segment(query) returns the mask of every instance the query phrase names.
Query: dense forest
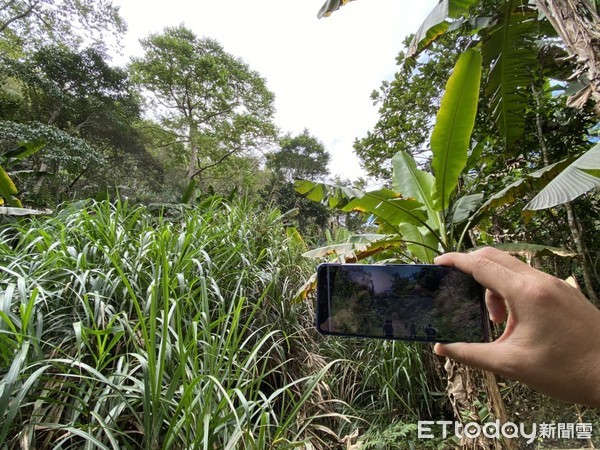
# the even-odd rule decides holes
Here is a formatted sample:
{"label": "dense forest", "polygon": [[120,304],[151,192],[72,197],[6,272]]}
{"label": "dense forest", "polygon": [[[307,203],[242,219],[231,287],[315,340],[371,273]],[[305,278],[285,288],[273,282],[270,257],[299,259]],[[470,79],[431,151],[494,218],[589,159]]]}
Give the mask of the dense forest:
{"label": "dense forest", "polygon": [[[274,95],[261,75],[211,37],[199,36],[182,24],[142,38],[143,55],[118,68],[110,60],[128,26],[110,0],[0,0],[0,449],[57,448],[230,449],[565,448],[600,446],[599,437],[545,436],[528,443],[523,439],[417,438],[418,420],[589,424],[600,431],[598,411],[549,399],[520,384],[434,355],[430,344],[351,338],[324,338],[315,329],[315,270],[319,261],[429,263],[442,253],[494,245],[561,279],[572,277],[590,301],[599,306],[600,197],[594,188],[600,184],[598,4],[594,1],[522,0],[442,0],[398,52],[396,74],[372,92],[380,117],[370,133],[356,137],[353,149],[370,181],[333,179],[328,170],[331,155],[310,129],[296,135],[279,129],[274,122]],[[326,17],[348,1],[328,0],[318,15]]]}

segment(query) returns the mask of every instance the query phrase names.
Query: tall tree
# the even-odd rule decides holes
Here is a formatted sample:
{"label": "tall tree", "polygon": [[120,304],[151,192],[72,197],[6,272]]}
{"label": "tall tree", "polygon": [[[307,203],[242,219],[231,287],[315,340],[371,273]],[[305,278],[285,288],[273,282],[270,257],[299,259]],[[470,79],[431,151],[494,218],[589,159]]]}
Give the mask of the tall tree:
{"label": "tall tree", "polygon": [[135,79],[143,90],[152,108],[151,116],[159,119],[162,127],[170,131],[172,144],[183,142],[186,147],[188,164],[186,176],[190,179],[198,178],[205,172],[225,162],[230,157],[266,148],[272,141],[275,135],[275,128],[272,122],[274,96],[267,88],[264,79],[239,59],[226,52],[217,41],[207,38],[198,38],[190,29],[180,26],[166,29],[161,33],[151,35],[141,42],[146,54],[141,58],[135,58],[130,66]]}

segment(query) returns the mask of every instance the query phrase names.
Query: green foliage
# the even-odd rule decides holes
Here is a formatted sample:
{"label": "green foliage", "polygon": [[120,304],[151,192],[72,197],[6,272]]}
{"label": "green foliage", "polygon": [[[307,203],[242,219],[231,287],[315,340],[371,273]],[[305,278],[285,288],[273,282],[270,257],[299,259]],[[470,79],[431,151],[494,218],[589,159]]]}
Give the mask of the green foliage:
{"label": "green foliage", "polygon": [[203,180],[213,168],[228,162],[232,156],[248,155],[258,148],[265,149],[276,133],[272,123],[273,105],[273,94],[267,90],[264,80],[239,59],[225,52],[220,43],[208,38],[198,38],[190,29],[181,26],[173,28],[166,28],[161,34],[152,34],[141,42],[146,54],[141,58],[133,58],[130,68],[138,85],[147,95],[153,110],[151,115],[159,117],[161,127],[171,133],[170,144],[184,143],[188,163],[187,178],[199,177],[199,181],[207,187]]}
{"label": "green foliage", "polygon": [[306,364],[300,339],[305,333],[290,305],[291,286],[306,273],[284,232],[280,216],[272,212],[258,212],[254,206],[209,199],[197,208],[185,211],[180,219],[169,219],[169,209],[156,219],[142,207],[132,207],[123,202],[69,204],[53,218],[22,224],[18,229],[4,228],[0,234],[0,367],[5,368],[0,381],[0,442],[12,448],[22,439],[38,447],[57,446],[113,448],[266,448],[273,446],[292,448],[309,439],[318,445],[323,424],[317,425],[322,409],[311,409],[314,396],[331,364]]}
{"label": "green foliage", "polygon": [[325,206],[308,200],[297,195],[293,184],[294,180],[302,178],[315,179],[321,179],[328,174],[328,166],[331,157],[321,142],[305,129],[302,133],[296,136],[286,135],[280,140],[279,149],[267,155],[266,167],[271,171],[270,181],[263,190],[264,196],[270,200],[271,204],[278,207],[285,213],[294,211],[294,215],[289,219],[294,221],[296,227],[309,242],[321,237],[323,230],[327,227],[331,214]]}
{"label": "green foliage", "polygon": [[107,31],[114,36],[118,36],[126,30],[126,26],[119,14],[119,8],[113,5],[111,0],[25,0],[3,2],[0,8],[0,38],[13,41],[17,39],[29,46],[45,44],[50,40],[56,42],[67,43],[75,47],[85,40],[102,41]]}
{"label": "green foliage", "polygon": [[12,147],[14,142],[41,139],[47,142],[46,148],[36,157],[22,163],[18,168],[25,176],[21,183],[26,188],[29,199],[41,203],[53,203],[67,196],[95,195],[99,191],[109,190],[120,184],[123,190],[131,186],[140,189],[160,180],[161,168],[146,149],[141,134],[135,129],[140,113],[140,103],[129,82],[125,71],[110,66],[103,52],[95,48],[73,51],[61,46],[46,46],[17,59],[2,58],[0,76],[13,83],[18,100],[18,107],[2,111],[3,122],[0,136],[4,147]]}
{"label": "green foliage", "polygon": [[328,174],[328,165],[331,158],[322,143],[305,129],[302,133],[296,136],[287,135],[280,140],[280,149],[268,155],[267,156],[267,167],[275,172],[276,175],[281,177],[288,181],[292,181],[296,179],[313,179],[322,177]]}
{"label": "green foliage", "polygon": [[373,92],[371,97],[375,103],[379,105],[379,118],[373,130],[368,132],[366,136],[355,141],[354,148],[361,161],[361,165],[369,175],[389,181],[392,174],[391,159],[399,151],[406,152],[418,158],[421,163],[428,155],[428,141],[434,123],[432,119],[438,110],[444,87],[460,52],[464,46],[462,39],[456,42],[447,36],[436,41],[425,58],[414,61],[406,58],[402,51],[398,57],[397,64],[401,67],[391,82],[384,81],[378,91]]}
{"label": "green foliage", "polygon": [[435,175],[437,196],[441,210],[445,210],[449,204],[449,198],[457,185],[459,176],[466,165],[472,130],[474,126],[479,94],[479,84],[481,73],[481,55],[477,50],[471,49],[462,53],[447,84],[440,108],[437,114],[436,123],[431,136],[431,147],[433,155],[432,166]]}
{"label": "green foliage", "polygon": [[534,197],[525,207],[526,210],[538,210],[553,207],[571,201],[590,190],[600,186],[600,144],[597,144],[563,170]]}
{"label": "green foliage", "polygon": [[525,125],[525,113],[531,93],[531,85],[538,66],[537,51],[535,39],[539,37],[540,29],[537,13],[534,9],[521,8],[521,1],[512,0],[506,2],[499,9],[498,23],[492,27],[485,30],[485,34],[483,47],[484,65],[490,68],[486,86],[486,94],[492,118],[504,143],[506,151],[510,151],[515,142],[523,136]]}

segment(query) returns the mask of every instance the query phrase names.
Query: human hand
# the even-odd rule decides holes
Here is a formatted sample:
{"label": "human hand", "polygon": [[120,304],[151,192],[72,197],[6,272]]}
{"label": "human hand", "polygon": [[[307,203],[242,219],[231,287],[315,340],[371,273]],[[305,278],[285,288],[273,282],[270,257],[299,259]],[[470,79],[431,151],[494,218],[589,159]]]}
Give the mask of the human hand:
{"label": "human hand", "polygon": [[484,248],[468,254],[450,253],[437,257],[434,263],[455,267],[471,275],[487,289],[486,301],[491,321],[498,323],[506,322],[505,331],[496,341],[489,343],[464,343],[436,344],[434,348],[435,353],[474,367],[490,371],[508,378],[521,381],[537,391],[561,400],[600,407],[600,311],[575,288],[563,281],[537,270],[499,250],[491,248]]}

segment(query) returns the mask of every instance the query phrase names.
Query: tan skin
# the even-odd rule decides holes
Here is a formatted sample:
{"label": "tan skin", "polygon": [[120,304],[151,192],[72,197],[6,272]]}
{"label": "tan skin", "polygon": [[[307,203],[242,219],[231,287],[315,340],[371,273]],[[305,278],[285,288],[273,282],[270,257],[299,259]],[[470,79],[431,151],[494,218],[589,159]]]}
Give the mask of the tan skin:
{"label": "tan skin", "polygon": [[496,341],[488,343],[466,343],[436,344],[434,350],[439,355],[519,381],[544,394],[564,401],[600,407],[600,310],[593,305],[576,289],[565,282],[535,269],[505,253],[492,248],[485,248],[468,254],[450,253],[437,257],[434,263],[455,267],[471,275],[487,289],[486,301],[491,321],[498,323],[507,322],[504,332]]}

